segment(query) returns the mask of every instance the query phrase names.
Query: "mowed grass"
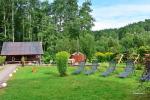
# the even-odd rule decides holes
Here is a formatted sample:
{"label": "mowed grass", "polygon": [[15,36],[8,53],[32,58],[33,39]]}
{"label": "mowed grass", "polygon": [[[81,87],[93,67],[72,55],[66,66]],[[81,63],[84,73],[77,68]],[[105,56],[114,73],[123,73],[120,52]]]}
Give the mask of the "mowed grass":
{"label": "mowed grass", "polygon": [[118,75],[123,69],[122,67],[118,68],[117,71],[110,76],[108,77],[103,77],[98,75],[103,72],[106,68],[104,67],[108,64],[103,64],[103,68],[99,68],[99,71],[92,75],[87,76],[82,73],[83,74],[77,75],[71,75],[71,72],[77,68],[73,67],[69,67],[68,70],[68,76],[64,77],[59,77],[59,75],[55,66],[47,67],[37,67],[37,71],[36,73],[32,73],[32,67],[27,67],[19,68],[19,69],[16,74],[14,74],[12,78],[8,81],[8,87],[1,89],[0,90],[0,100],[136,100],[134,99],[141,100],[139,99],[138,99],[132,94],[134,90],[138,85],[139,75],[140,77],[141,72],[137,70],[137,75],[125,79],[121,79],[117,77]]}

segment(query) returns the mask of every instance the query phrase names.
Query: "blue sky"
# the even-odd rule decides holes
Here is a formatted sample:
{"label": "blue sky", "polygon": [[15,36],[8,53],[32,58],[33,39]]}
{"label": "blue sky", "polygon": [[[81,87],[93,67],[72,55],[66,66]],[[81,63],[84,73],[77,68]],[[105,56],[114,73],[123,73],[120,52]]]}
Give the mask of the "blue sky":
{"label": "blue sky", "polygon": [[[91,0],[92,4],[92,6],[93,12],[91,13],[95,19],[96,21],[94,22],[95,26],[91,29],[95,30],[99,30],[111,28],[117,28],[122,27],[126,25],[130,24],[134,22],[143,21],[146,19],[150,19],[150,0]],[[78,0],[80,5],[81,5],[84,0]],[[50,0],[51,2],[54,0]]]}
{"label": "blue sky", "polygon": [[[92,4],[93,12],[92,14],[96,20],[95,25],[93,28],[93,30],[98,30],[112,28],[117,28],[122,27],[126,25],[130,24],[134,22],[143,21],[150,18],[150,0],[92,0]],[[82,1],[84,0],[80,0]]]}

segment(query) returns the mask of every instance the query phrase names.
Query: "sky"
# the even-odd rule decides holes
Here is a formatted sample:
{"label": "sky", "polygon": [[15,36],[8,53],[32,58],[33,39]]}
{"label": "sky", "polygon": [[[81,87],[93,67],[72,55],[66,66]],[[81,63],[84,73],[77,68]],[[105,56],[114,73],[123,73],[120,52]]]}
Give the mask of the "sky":
{"label": "sky", "polygon": [[[95,24],[92,28],[92,30],[99,30],[113,28],[119,28],[135,22],[144,21],[146,19],[150,19],[150,0],[91,0],[92,4],[92,5],[93,12],[91,14],[94,18],[95,20],[94,24]],[[86,0],[77,0],[79,1],[79,5],[80,5]],[[51,3],[54,0],[50,0]]]}

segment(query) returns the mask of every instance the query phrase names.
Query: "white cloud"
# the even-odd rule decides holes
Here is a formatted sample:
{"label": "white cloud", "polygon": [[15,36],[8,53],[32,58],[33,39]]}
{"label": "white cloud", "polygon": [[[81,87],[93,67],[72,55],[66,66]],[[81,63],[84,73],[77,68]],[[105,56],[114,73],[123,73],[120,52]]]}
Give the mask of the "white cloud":
{"label": "white cloud", "polygon": [[115,6],[103,7],[95,7],[93,8],[93,12],[92,14],[96,20],[95,25],[93,28],[93,30],[107,29],[110,28],[118,28],[134,22],[143,21],[145,19],[146,19],[150,18],[150,5],[113,5]]}
{"label": "white cloud", "polygon": [[94,30],[99,30],[113,28],[119,28],[127,25],[135,22],[142,21],[143,21],[149,17],[138,17],[140,18],[136,18],[132,20],[128,19],[124,19],[114,20],[108,20],[110,19],[106,20],[100,20],[94,23],[96,25],[91,29]]}
{"label": "white cloud", "polygon": [[107,22],[103,21],[105,22],[100,21],[102,22],[95,22],[95,26],[91,29],[94,30],[99,30],[113,28],[117,28],[127,25],[127,23],[124,23],[116,24],[116,22],[112,21]]}

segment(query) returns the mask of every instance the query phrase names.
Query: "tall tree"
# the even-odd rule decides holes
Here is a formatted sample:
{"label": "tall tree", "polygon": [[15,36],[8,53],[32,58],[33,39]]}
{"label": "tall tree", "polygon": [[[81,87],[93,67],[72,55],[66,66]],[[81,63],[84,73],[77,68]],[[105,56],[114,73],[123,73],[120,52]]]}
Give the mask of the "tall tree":
{"label": "tall tree", "polygon": [[53,23],[57,26],[57,30],[56,28],[57,32],[62,32],[64,30],[63,23],[64,25],[64,20],[65,12],[64,14],[65,10],[65,5],[66,7],[65,2],[67,0],[54,0],[54,1],[51,5],[51,12],[53,19]]}
{"label": "tall tree", "polygon": [[66,0],[66,4],[65,2],[66,6],[65,11],[65,17],[64,21],[65,21],[64,25],[65,29],[64,31],[69,34],[71,38],[78,38],[79,36],[79,32],[80,34],[79,29],[79,13],[78,15],[79,11],[77,1],[78,0]]}
{"label": "tall tree", "polygon": [[94,25],[93,21],[94,23],[94,19],[91,14],[92,11],[91,6],[92,5],[90,0],[85,0],[85,2],[83,2],[82,6],[79,12],[80,19],[80,23],[81,27],[80,26],[81,30],[83,30],[90,31],[93,25]]}
{"label": "tall tree", "polygon": [[4,30],[4,35],[6,39],[7,33],[6,20],[6,5],[4,1],[5,0],[2,0],[1,2],[2,6],[1,4],[2,8],[3,18]]}

